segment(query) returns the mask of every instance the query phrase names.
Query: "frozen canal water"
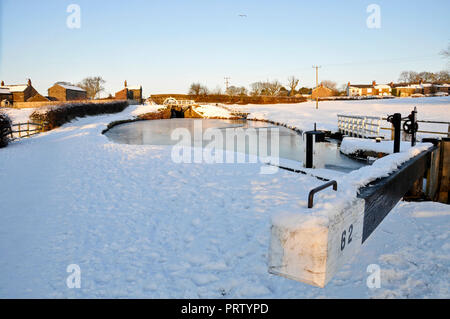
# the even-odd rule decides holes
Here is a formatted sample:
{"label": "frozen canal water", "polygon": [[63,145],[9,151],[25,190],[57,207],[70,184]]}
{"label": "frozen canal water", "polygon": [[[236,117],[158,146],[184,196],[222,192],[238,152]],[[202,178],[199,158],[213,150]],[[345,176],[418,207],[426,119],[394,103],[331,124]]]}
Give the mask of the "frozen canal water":
{"label": "frozen canal water", "polygon": [[[174,145],[182,143],[182,145],[208,147],[213,139],[207,132],[213,129],[223,137],[222,149],[247,154],[263,156],[276,156],[271,146],[274,138],[274,134],[278,134],[279,140],[279,157],[290,160],[305,162],[305,139],[295,131],[282,126],[273,125],[265,122],[238,120],[198,119],[169,119],[167,120],[137,121],[116,126],[104,134],[111,140],[121,144],[144,145]],[[316,143],[314,147],[315,167],[320,168],[325,168],[347,172],[358,169],[366,164],[351,159],[341,154],[336,143]],[[178,134],[172,135],[177,129],[181,132],[189,133],[190,138],[183,141]],[[267,152],[262,151],[261,145],[267,145]],[[241,138],[246,144],[237,142]],[[199,128],[199,132],[195,132],[195,127]]]}

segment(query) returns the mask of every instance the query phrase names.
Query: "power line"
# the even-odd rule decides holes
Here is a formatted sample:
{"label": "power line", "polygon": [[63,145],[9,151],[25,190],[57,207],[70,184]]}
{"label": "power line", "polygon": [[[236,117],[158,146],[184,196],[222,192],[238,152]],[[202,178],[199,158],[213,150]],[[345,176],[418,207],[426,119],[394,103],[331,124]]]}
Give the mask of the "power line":
{"label": "power line", "polygon": [[229,85],[229,80],[232,78],[228,77],[224,77],[225,81],[226,89],[226,91],[228,91]]}
{"label": "power line", "polygon": [[[413,62],[422,60],[433,59],[440,56],[439,54],[434,54],[436,55],[421,56],[411,57],[403,57],[386,59],[374,60],[359,61],[351,62],[336,63],[324,64],[321,66],[328,67],[337,67],[341,66],[358,65],[365,64],[369,65],[376,64],[387,64],[394,63],[409,62]],[[306,69],[310,68],[305,66],[305,67],[296,68],[299,70],[302,69]]]}

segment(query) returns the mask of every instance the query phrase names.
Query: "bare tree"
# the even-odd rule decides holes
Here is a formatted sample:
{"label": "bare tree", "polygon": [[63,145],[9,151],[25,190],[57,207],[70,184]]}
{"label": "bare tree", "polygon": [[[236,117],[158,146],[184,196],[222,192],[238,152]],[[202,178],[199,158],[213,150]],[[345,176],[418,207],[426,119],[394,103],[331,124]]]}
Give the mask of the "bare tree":
{"label": "bare tree", "polygon": [[222,95],[223,91],[222,93],[222,89],[218,84],[211,92],[211,94],[216,95]]}
{"label": "bare tree", "polygon": [[202,85],[199,83],[192,83],[189,90],[189,94],[192,95],[198,96],[201,95],[206,95],[208,94],[208,90],[206,86]]}
{"label": "bare tree", "polygon": [[262,95],[262,94],[264,90],[264,83],[262,82],[255,82],[250,85],[251,89],[251,90],[250,94],[256,96]]}
{"label": "bare tree", "polygon": [[336,82],[329,80],[323,80],[320,84],[332,90],[337,91],[337,86]]}
{"label": "bare tree", "polygon": [[430,82],[448,82],[450,77],[449,71],[444,70],[436,73],[423,71],[419,73],[414,71],[405,71],[401,72],[399,79],[399,82],[404,83],[411,83]]}
{"label": "bare tree", "polygon": [[97,76],[95,77],[88,77],[82,80],[77,86],[81,87],[82,88],[87,91],[87,97],[91,99],[94,99],[100,95],[98,94],[104,90],[103,84],[107,82],[101,78],[103,77]]}
{"label": "bare tree", "polygon": [[265,85],[265,94],[272,96],[274,96],[278,95],[280,91],[283,86],[281,84],[278,80],[275,80],[271,82],[268,81],[264,83]]}
{"label": "bare tree", "polygon": [[445,49],[441,52],[441,56],[442,55],[447,58],[450,58],[450,44],[449,44],[447,49]]}
{"label": "bare tree", "polygon": [[447,83],[450,82],[450,72],[446,70],[442,70],[444,71],[440,71],[437,75],[438,79],[438,81]]}
{"label": "bare tree", "polygon": [[290,76],[289,78],[288,76],[288,86],[290,89],[289,96],[290,94],[290,96],[295,94],[295,90],[299,83],[299,79],[294,76]]}
{"label": "bare tree", "polygon": [[247,95],[247,90],[244,86],[238,87],[234,86],[230,86],[227,91],[226,93],[231,96],[243,96]]}
{"label": "bare tree", "polygon": [[408,83],[409,81],[409,72],[407,71],[402,71],[400,75],[398,81],[401,83]]}

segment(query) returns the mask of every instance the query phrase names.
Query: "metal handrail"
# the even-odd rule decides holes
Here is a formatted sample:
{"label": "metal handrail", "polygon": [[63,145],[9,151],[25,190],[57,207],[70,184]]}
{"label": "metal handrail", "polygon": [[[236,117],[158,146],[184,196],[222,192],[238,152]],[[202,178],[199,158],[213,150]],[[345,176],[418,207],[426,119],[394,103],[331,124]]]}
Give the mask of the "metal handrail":
{"label": "metal handrail", "polygon": [[333,180],[311,190],[308,196],[308,208],[312,208],[313,206],[314,199],[314,195],[318,192],[331,186],[333,186],[333,190],[336,191],[337,191],[337,182],[334,180]]}

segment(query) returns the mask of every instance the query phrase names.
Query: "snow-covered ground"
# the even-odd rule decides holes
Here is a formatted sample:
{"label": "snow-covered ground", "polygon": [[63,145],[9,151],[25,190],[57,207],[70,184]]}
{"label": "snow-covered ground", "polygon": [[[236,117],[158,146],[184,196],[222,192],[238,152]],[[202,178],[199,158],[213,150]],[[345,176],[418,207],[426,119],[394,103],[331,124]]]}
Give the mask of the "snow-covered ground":
{"label": "snow-covered ground", "polygon": [[[267,263],[271,219],[278,214],[306,211],[308,190],[323,183],[313,177],[281,170],[271,175],[259,174],[261,164],[176,164],[171,159],[171,147],[113,144],[101,133],[108,123],[158,109],[156,106],[131,106],[121,113],[83,118],[33,138],[14,142],[0,152],[0,297],[99,297],[196,298],[201,297],[234,298],[356,298],[379,297],[421,298],[430,297],[449,298],[450,234],[450,210],[448,205],[433,203],[399,203],[367,241],[358,256],[341,270],[326,288],[322,289],[268,274]],[[309,128],[314,121],[324,125],[336,125],[336,110],[304,118],[309,106],[305,104],[247,107],[253,117],[261,117],[290,124],[302,129]],[[374,166],[379,172],[366,170],[365,178],[373,178],[369,173],[384,174],[411,155],[406,152],[384,159],[386,165]],[[66,285],[66,267],[75,263],[81,268],[81,289],[69,289]],[[448,119],[449,98],[427,108],[427,119]],[[367,266],[377,264],[381,269],[381,289],[367,288]],[[340,176],[348,181],[350,191],[361,181],[361,174],[356,173]],[[333,190],[323,191],[318,201],[335,200]],[[344,104],[342,112],[352,109],[351,102],[322,102]],[[353,114],[361,114],[359,105]],[[320,170],[321,176],[327,175],[326,170]]]}
{"label": "snow-covered ground", "polygon": [[12,108],[1,108],[0,111],[7,114],[10,118],[13,123],[25,123],[29,120],[29,116],[35,111],[35,108],[16,109]]}
{"label": "snow-covered ground", "polygon": [[[314,123],[317,123],[317,128],[326,130],[337,131],[337,114],[352,115],[380,116],[385,118],[389,115],[395,113],[401,113],[403,117],[409,115],[416,105],[418,112],[417,116],[419,120],[442,121],[450,122],[450,97],[407,98],[396,99],[374,100],[336,101],[327,101],[319,102],[319,107],[317,110],[315,102],[308,102],[296,104],[260,105],[234,106],[251,113],[249,118],[268,119],[305,130],[312,130],[314,127]],[[444,132],[448,132],[448,125],[444,124],[437,124],[419,123],[419,130]],[[436,136],[431,134],[419,133],[417,137]],[[383,121],[382,127],[391,128],[391,124]],[[383,131],[385,136],[390,136],[390,131]]]}
{"label": "snow-covered ground", "polygon": [[[390,140],[382,140],[377,142],[375,139],[367,139],[348,137],[344,137],[340,146],[340,151],[345,154],[354,154],[358,151],[370,151],[378,153],[379,152],[386,154],[392,154],[394,150],[394,141]],[[400,141],[400,150],[405,151],[411,149],[411,142],[407,141]],[[421,143],[417,143],[416,145],[421,145]]]}

